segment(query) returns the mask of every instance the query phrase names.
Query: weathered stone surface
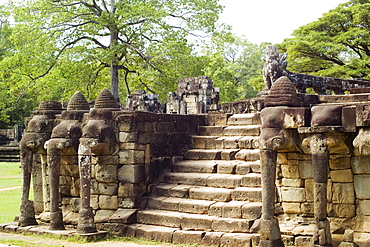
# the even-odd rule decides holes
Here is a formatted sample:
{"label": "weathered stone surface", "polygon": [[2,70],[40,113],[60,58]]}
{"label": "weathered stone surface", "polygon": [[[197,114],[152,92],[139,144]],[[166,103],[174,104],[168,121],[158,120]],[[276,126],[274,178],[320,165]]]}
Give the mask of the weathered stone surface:
{"label": "weathered stone surface", "polygon": [[128,143],[132,142],[133,143],[137,141],[138,137],[138,133],[136,132],[120,132],[119,135],[119,141],[122,143]]}
{"label": "weathered stone surface", "polygon": [[208,214],[209,209],[211,206],[212,205],[216,203],[215,201],[194,200],[190,199],[184,200],[184,199],[179,202],[179,211],[182,212],[187,213],[204,214]]}
{"label": "weathered stone surface", "polygon": [[225,203],[222,207],[222,217],[227,218],[241,218],[242,214],[242,206],[247,203],[246,202],[236,201],[231,201],[227,203]]}
{"label": "weathered stone surface", "polygon": [[205,173],[215,173],[218,168],[217,162],[213,160],[184,160],[174,164],[173,169],[174,172],[178,172]]}
{"label": "weathered stone surface", "polygon": [[207,184],[207,180],[210,176],[211,174],[191,173],[166,173],[165,176],[165,180],[167,183],[178,184],[184,184],[202,186],[206,186]]}
{"label": "weathered stone surface", "polygon": [[252,247],[252,239],[253,239],[255,235],[251,234],[239,233],[225,233],[221,238],[221,246],[232,247]]}
{"label": "weathered stone surface", "polygon": [[254,173],[250,173],[245,175],[244,175],[241,180],[241,186],[248,187],[260,187],[261,185],[261,174]]}
{"label": "weathered stone surface", "polygon": [[353,230],[360,232],[370,233],[370,216],[358,215],[355,219],[355,226]]}
{"label": "weathered stone surface", "polygon": [[217,168],[217,173],[224,174],[235,174],[236,166],[243,162],[239,161],[225,161],[221,160],[223,161],[218,161],[216,162]]}
{"label": "weathered stone surface", "polygon": [[231,196],[233,200],[240,201],[262,202],[262,189],[260,188],[252,188],[244,187],[240,187],[233,190]]}
{"label": "weathered stone surface", "polygon": [[243,149],[236,153],[235,158],[235,159],[245,161],[256,161],[260,159],[260,151],[257,149]]}
{"label": "weathered stone surface", "polygon": [[286,187],[302,187],[302,186],[304,182],[304,180],[300,179],[293,179],[283,178],[282,181],[282,185]]}
{"label": "weathered stone surface", "polygon": [[356,212],[356,206],[353,204],[333,204],[332,207],[333,207],[334,215],[335,217],[344,218],[351,218],[355,216]]}
{"label": "weathered stone surface", "polygon": [[145,181],[146,180],[146,176],[145,165],[139,165],[141,164],[134,165],[124,164],[118,171],[118,180],[123,183],[140,183]]}
{"label": "weathered stone surface", "polygon": [[370,179],[370,175],[355,175],[354,178],[354,187],[357,199],[370,199],[370,186],[368,186],[369,184]]}
{"label": "weathered stone surface", "polygon": [[231,189],[221,188],[201,187],[193,187],[189,189],[189,197],[192,199],[202,200],[219,201],[223,202],[228,201],[231,199],[231,194],[232,190]]}
{"label": "weathered stone surface", "polygon": [[119,152],[120,164],[144,164],[145,160],[145,151],[141,150],[122,150]]}
{"label": "weathered stone surface", "polygon": [[283,177],[289,179],[299,179],[300,177],[299,168],[298,166],[290,165],[281,165],[281,169]]}
{"label": "weathered stone surface", "polygon": [[370,156],[357,156],[351,158],[351,167],[354,175],[355,174],[370,174],[370,166],[367,164],[370,164]]}
{"label": "weathered stone surface", "polygon": [[282,205],[284,213],[289,214],[300,214],[301,212],[301,203],[287,203],[283,202]]}
{"label": "weathered stone surface", "polygon": [[193,230],[197,231],[199,230],[210,231],[212,228],[212,223],[216,218],[212,216],[204,215],[199,215],[187,214],[183,216],[181,220],[181,229],[186,230]]}
{"label": "weathered stone surface", "polygon": [[207,179],[207,186],[214,187],[233,188],[235,188],[241,186],[241,184],[243,177],[242,175],[237,175],[217,174],[211,174]]}
{"label": "weathered stone surface", "polygon": [[330,171],[330,175],[333,182],[348,183],[352,183],[353,181],[353,177],[352,170],[350,169],[346,169],[344,170],[334,170]]}
{"label": "weathered stone surface", "polygon": [[241,219],[223,218],[218,218],[213,221],[212,225],[212,229],[215,231],[232,232],[248,232],[253,222],[253,221],[245,219]]}
{"label": "weathered stone surface", "polygon": [[314,177],[313,175],[314,173],[312,163],[311,161],[300,161],[298,165],[299,167],[299,174],[300,178],[305,179],[313,178]]}
{"label": "weathered stone surface", "polygon": [[205,233],[204,231],[190,231],[176,230],[173,235],[172,243],[177,244],[197,244],[202,242],[202,238]]}
{"label": "weathered stone surface", "polygon": [[[354,187],[352,183],[333,183],[333,197],[332,199],[333,203],[339,203],[350,204],[354,204],[355,202],[355,198]],[[357,193],[357,197],[360,198],[358,195]],[[361,194],[360,190],[359,193]]]}
{"label": "weathered stone surface", "polygon": [[193,149],[188,151],[184,154],[184,158],[188,160],[220,160],[221,158],[221,150],[209,150],[197,149]]}
{"label": "weathered stone surface", "polygon": [[169,211],[153,210],[147,210],[143,211],[139,211],[137,214],[137,219],[138,223],[141,223],[150,225],[154,225],[170,227],[180,228],[181,222],[184,215],[183,213],[173,212]]}
{"label": "weathered stone surface", "polygon": [[224,234],[224,232],[206,232],[204,235],[201,243],[205,245],[210,245],[219,246],[221,242],[221,238]]}
{"label": "weathered stone surface", "polygon": [[118,196],[121,197],[140,197],[144,195],[147,191],[147,185],[143,183],[120,183],[118,189]]}
{"label": "weathered stone surface", "polygon": [[331,169],[350,169],[351,167],[351,158],[349,157],[336,157],[333,155],[330,156],[329,165]]}
{"label": "weathered stone surface", "polygon": [[166,242],[170,242],[172,241],[174,232],[178,230],[178,228],[163,227],[159,226],[145,225],[141,225],[137,227],[135,237],[149,239],[147,240],[155,241]]}
{"label": "weathered stone surface", "polygon": [[227,136],[258,136],[260,133],[260,125],[248,125],[246,126],[230,126],[225,128],[224,131],[224,135]]}
{"label": "weathered stone surface", "polygon": [[99,164],[95,166],[95,177],[98,182],[112,183],[116,183],[117,181],[117,165],[99,165]]}
{"label": "weathered stone surface", "polygon": [[370,216],[370,200],[358,200],[357,203],[357,214],[365,215]]}
{"label": "weathered stone surface", "polygon": [[208,215],[212,216],[221,217],[222,217],[222,212],[223,206],[227,204],[229,202],[216,202],[216,203],[211,205],[209,209]]}
{"label": "weathered stone surface", "polygon": [[242,218],[247,219],[256,219],[260,218],[262,210],[262,203],[258,202],[248,202],[242,206]]}
{"label": "weathered stone surface", "polygon": [[306,179],[305,182],[305,188],[306,200],[309,202],[313,202],[314,200],[314,180],[312,179]]}
{"label": "weathered stone surface", "polygon": [[136,216],[137,210],[135,209],[118,209],[110,218],[109,222],[116,223],[128,223],[126,224],[135,223],[136,221]]}
{"label": "weathered stone surface", "polygon": [[94,221],[97,223],[105,222],[109,222],[110,217],[117,211],[115,210],[97,210],[95,214]]}
{"label": "weathered stone surface", "polygon": [[99,183],[98,186],[99,194],[106,195],[117,195],[118,189],[118,184],[116,183]]}
{"label": "weathered stone surface", "polygon": [[99,205],[100,209],[104,210],[117,209],[118,207],[118,196],[100,195],[99,198]]}
{"label": "weathered stone surface", "polygon": [[283,187],[281,188],[281,192],[282,200],[285,202],[303,202],[306,200],[305,193],[304,189],[302,188],[287,187]]}

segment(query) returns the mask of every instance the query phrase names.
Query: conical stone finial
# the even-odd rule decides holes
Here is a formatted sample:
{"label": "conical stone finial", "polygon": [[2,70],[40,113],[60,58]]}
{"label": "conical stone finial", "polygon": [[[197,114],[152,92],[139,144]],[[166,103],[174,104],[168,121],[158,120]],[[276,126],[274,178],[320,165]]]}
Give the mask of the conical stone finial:
{"label": "conical stone finial", "polygon": [[120,107],[118,103],[111,92],[107,89],[103,89],[101,93],[98,96],[95,102],[95,109],[108,108],[110,108],[119,109]]}
{"label": "conical stone finial", "polygon": [[283,76],[279,78],[278,78],[273,85],[272,85],[268,95],[265,98],[265,107],[274,106],[301,106],[301,98],[297,92],[295,87],[292,82],[288,77],[284,76]]}
{"label": "conical stone finial", "polygon": [[62,106],[60,102],[59,101],[55,101],[51,100],[52,101],[41,101],[39,105],[39,110],[62,110]]}
{"label": "conical stone finial", "polygon": [[86,99],[83,94],[79,91],[77,91],[71,98],[68,103],[67,110],[89,110],[89,105]]}
{"label": "conical stone finial", "polygon": [[278,78],[275,82],[271,87],[269,94],[270,95],[295,95],[297,94],[296,89],[293,84],[291,80],[287,77],[285,76],[281,76],[283,77]]}

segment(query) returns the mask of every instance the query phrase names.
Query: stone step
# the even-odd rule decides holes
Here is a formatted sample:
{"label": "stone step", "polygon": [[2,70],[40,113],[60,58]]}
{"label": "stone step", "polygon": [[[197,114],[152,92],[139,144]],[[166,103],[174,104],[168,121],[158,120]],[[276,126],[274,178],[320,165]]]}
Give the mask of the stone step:
{"label": "stone step", "polygon": [[236,160],[249,161],[255,161],[260,160],[260,150],[258,149],[241,149],[234,156]]}
{"label": "stone step", "polygon": [[261,183],[261,174],[251,173],[245,175],[227,174],[203,173],[191,173],[175,172],[171,172],[164,175],[164,182],[171,184],[182,184],[200,186],[205,186],[217,188],[235,188],[243,186],[244,187],[260,187]]}
{"label": "stone step", "polygon": [[189,160],[220,160],[221,158],[221,156],[222,150],[212,150],[196,149],[192,149],[187,151],[186,151],[184,155],[184,159]]}
{"label": "stone step", "polygon": [[259,145],[259,137],[257,136],[224,136],[220,137],[214,136],[192,136],[192,144],[194,149],[258,149]]}
{"label": "stone step", "polygon": [[147,239],[152,241],[165,242],[175,244],[193,244],[197,245],[233,247],[250,246],[258,246],[259,236],[260,235],[251,233],[229,233],[225,232],[205,231],[186,231],[179,228],[159,226],[150,225],[142,224],[133,224],[127,226],[127,231],[126,235],[130,237],[135,237]]}
{"label": "stone step", "polygon": [[223,133],[224,129],[228,126],[199,126],[198,129],[198,134],[202,136],[223,136]]}
{"label": "stone step", "polygon": [[260,159],[260,150],[258,149],[193,149],[186,151],[184,155],[184,160],[230,160],[251,161],[256,161]]}
{"label": "stone step", "polygon": [[260,134],[260,130],[261,126],[259,125],[244,125],[246,126],[240,125],[237,126],[229,126],[224,129],[224,136],[259,136]]}
{"label": "stone step", "polygon": [[189,198],[199,200],[210,200],[222,202],[227,202],[233,200],[233,201],[262,202],[262,188],[242,187],[238,187],[233,189],[225,188],[195,186],[190,188],[189,189]]}
{"label": "stone step", "polygon": [[206,215],[192,214],[179,212],[160,210],[144,210],[138,212],[137,217],[138,223],[150,225],[156,225],[174,228],[180,228],[181,230],[192,231],[202,231],[231,232],[249,232],[254,220],[245,219],[229,218],[221,218],[213,216]]}
{"label": "stone step", "polygon": [[223,202],[200,200],[185,198],[161,197],[149,197],[147,207],[149,209],[161,210],[176,211],[185,213],[200,214],[206,214],[212,216],[227,218],[234,218],[247,219],[254,220],[260,218],[261,214],[262,207],[262,203],[260,202],[235,201]]}
{"label": "stone step", "polygon": [[260,125],[261,123],[260,113],[247,113],[245,114],[234,114],[230,117],[228,119],[228,124],[229,126],[244,125]]}
{"label": "stone step", "polygon": [[174,164],[173,169],[174,172],[183,172],[202,173],[216,173],[217,171],[217,161],[215,160],[184,160]]}
{"label": "stone step", "polygon": [[250,173],[260,173],[260,160],[254,161],[230,160],[183,160],[174,164],[173,169],[174,172],[183,172],[188,173],[186,172],[197,173],[211,173],[232,174],[237,174],[242,175]]}

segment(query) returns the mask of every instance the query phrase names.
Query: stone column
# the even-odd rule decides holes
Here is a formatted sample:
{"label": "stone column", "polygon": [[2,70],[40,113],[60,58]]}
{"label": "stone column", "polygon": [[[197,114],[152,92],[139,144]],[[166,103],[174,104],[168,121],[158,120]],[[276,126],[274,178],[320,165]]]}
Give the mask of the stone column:
{"label": "stone column", "polygon": [[275,178],[276,170],[277,150],[260,150],[261,168],[261,173],[262,178],[261,183],[263,189],[262,192],[262,214],[260,236],[261,238],[260,243],[260,247],[275,247],[284,246],[284,245],[281,239],[281,235],[279,226],[278,221],[274,216],[275,198]]}
{"label": "stone column", "polygon": [[79,211],[80,215],[77,228],[79,233],[84,234],[89,233],[93,233],[97,232],[96,227],[94,221],[94,216],[92,207],[90,205],[90,199],[91,195],[90,191],[91,187],[91,154],[92,156],[91,146],[97,146],[97,141],[91,140],[89,143],[89,139],[81,138],[78,153],[78,159],[80,175],[80,181],[81,185],[80,187],[81,207]]}
{"label": "stone column", "polygon": [[330,230],[330,223],[327,218],[327,182],[329,163],[328,140],[326,136],[322,133],[318,133],[306,138],[303,142],[309,145],[311,151],[312,157],[312,162],[314,173],[314,210],[315,226],[315,230],[313,238],[314,246],[327,247],[332,247],[332,240]]}
{"label": "stone column", "polygon": [[59,191],[60,179],[60,153],[58,149],[59,139],[50,139],[47,145],[47,153],[49,168],[50,193],[50,230],[64,230],[62,210],[59,206],[60,202],[60,195]]}

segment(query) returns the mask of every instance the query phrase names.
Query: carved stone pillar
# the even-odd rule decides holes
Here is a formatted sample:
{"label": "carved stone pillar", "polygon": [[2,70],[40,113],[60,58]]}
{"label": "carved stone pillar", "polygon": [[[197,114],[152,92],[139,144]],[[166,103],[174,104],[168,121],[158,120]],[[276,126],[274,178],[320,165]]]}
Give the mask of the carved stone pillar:
{"label": "carved stone pillar", "polygon": [[312,162],[314,173],[314,210],[315,226],[315,230],[313,238],[314,246],[322,246],[328,247],[332,246],[332,240],[330,230],[330,224],[327,218],[327,181],[329,165],[329,158],[328,145],[333,142],[322,133],[318,133],[311,136],[303,140],[303,145],[309,146],[312,156]]}

